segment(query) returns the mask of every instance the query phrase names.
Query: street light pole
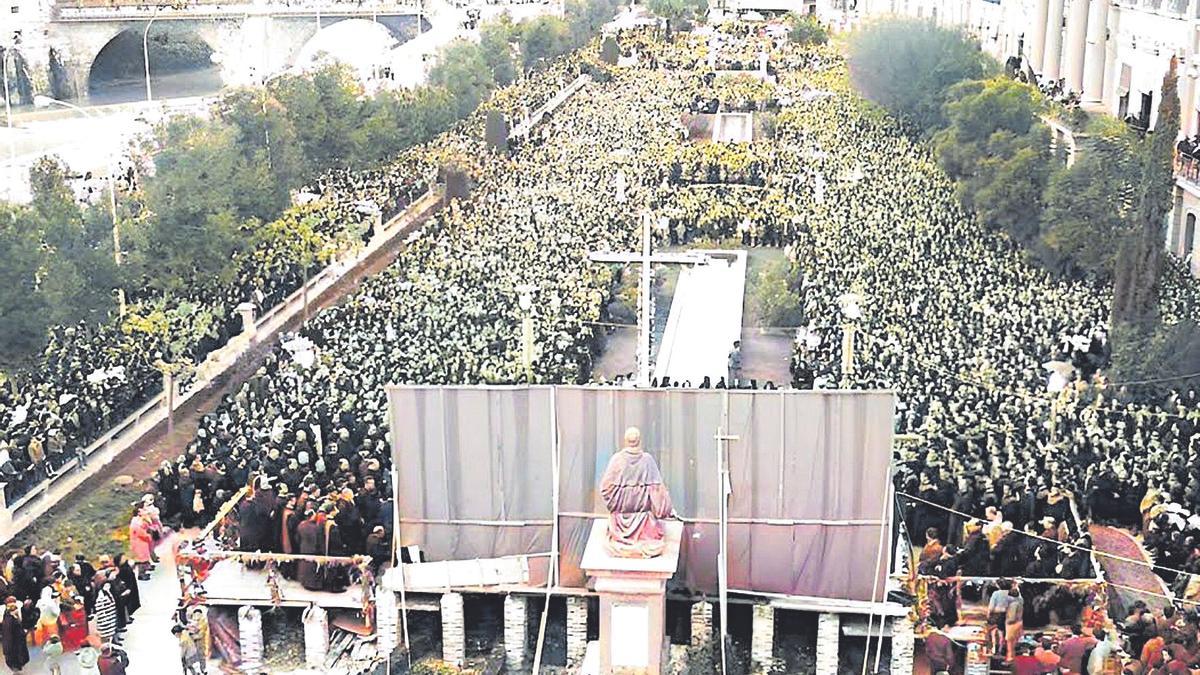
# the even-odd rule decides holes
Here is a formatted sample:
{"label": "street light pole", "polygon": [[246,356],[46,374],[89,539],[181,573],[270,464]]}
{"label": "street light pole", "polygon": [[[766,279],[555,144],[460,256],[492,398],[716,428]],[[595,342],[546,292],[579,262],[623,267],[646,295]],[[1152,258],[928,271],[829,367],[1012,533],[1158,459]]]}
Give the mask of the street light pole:
{"label": "street light pole", "polygon": [[143,53],[145,76],[146,99],[148,103],[153,101],[152,92],[148,48],[148,33],[157,16],[159,10],[157,6],[146,25],[143,32]]}
{"label": "street light pole", "polygon": [[13,129],[13,124],[10,100],[10,92],[8,74],[8,64],[11,47],[4,47],[3,57],[0,61],[0,67],[3,71],[4,98],[9,140],[9,153],[7,189],[8,199],[13,200],[17,182],[13,174],[16,168],[15,135]]}
{"label": "street light pole", "polygon": [[[112,237],[114,249],[114,264],[119,267],[121,263],[121,250],[116,197],[116,178],[117,170],[116,153],[109,157],[108,181],[109,185],[109,204],[112,223]],[[45,96],[34,96],[34,106],[42,108],[56,105],[73,110],[93,119],[97,119],[96,114],[87,109],[68,102]],[[126,299],[124,289],[118,288],[119,315],[124,316],[126,309]]]}

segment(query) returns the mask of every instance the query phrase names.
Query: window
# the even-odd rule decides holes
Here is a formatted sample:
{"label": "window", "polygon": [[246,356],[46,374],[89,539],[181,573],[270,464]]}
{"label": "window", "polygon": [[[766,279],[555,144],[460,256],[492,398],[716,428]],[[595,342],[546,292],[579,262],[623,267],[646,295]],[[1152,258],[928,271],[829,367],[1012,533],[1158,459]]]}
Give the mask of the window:
{"label": "window", "polygon": [[1196,216],[1192,213],[1188,213],[1186,217],[1186,222],[1183,242],[1182,245],[1181,257],[1185,258],[1192,253],[1195,241]]}

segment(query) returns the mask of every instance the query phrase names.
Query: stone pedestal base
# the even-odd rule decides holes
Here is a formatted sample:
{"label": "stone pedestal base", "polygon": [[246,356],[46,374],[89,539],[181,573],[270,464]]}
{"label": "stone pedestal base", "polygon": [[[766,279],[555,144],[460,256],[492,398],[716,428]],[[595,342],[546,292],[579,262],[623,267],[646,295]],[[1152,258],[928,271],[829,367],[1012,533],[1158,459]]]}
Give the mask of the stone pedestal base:
{"label": "stone pedestal base", "polygon": [[463,608],[463,597],[457,593],[447,593],[442,595],[440,601],[442,628],[442,641],[443,661],[461,668],[465,662],[465,630]]}
{"label": "stone pedestal base", "polygon": [[675,574],[678,562],[682,522],[666,522],[666,547],[663,555],[648,559],[614,558],[606,550],[607,518],[594,521],[581,564],[582,568],[591,578],[600,597],[600,673],[606,675],[617,673],[624,675],[660,675],[667,661],[665,654],[665,582]]}
{"label": "stone pedestal base", "polygon": [[504,608],[504,647],[507,668],[512,672],[520,672],[524,665],[526,654],[526,647],[528,612],[528,600],[526,596],[510,594],[505,597]]}
{"label": "stone pedestal base", "polygon": [[838,675],[839,669],[840,615],[831,613],[821,613],[818,618],[818,628],[816,650],[816,675]]}

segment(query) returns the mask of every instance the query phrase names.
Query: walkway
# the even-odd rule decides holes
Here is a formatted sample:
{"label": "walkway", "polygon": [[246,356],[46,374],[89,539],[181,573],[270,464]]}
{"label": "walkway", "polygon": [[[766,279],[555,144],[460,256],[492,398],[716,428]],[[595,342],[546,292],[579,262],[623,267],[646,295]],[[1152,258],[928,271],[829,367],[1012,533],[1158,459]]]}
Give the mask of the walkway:
{"label": "walkway", "polygon": [[1149,566],[1150,557],[1135,538],[1125,530],[1108,526],[1092,524],[1089,529],[1096,551],[1128,559],[1144,561],[1148,564],[1139,564],[1102,555],[1096,556],[1104,573],[1104,577],[1110,584],[1110,613],[1114,620],[1121,620],[1127,615],[1129,606],[1140,599],[1153,609],[1169,604],[1168,600],[1158,596],[1171,595],[1165,583]]}
{"label": "walkway", "polygon": [[668,377],[673,381],[690,381],[693,386],[699,386],[704,376],[709,376],[714,384],[727,373],[727,358],[734,341],[741,337],[747,256],[745,251],[696,251],[711,256],[710,264],[684,267],[679,276],[666,329],[654,369],[654,378]]}
{"label": "walkway", "polygon": [[[179,598],[179,588],[173,562],[172,547],[180,535],[173,535],[159,546],[158,553],[162,559],[148,581],[139,581],[138,587],[142,604],[123,639],[123,647],[130,657],[129,675],[183,675],[177,644],[170,631],[174,623],[174,614]],[[39,648],[31,648],[31,662],[20,672],[24,675],[48,675],[49,671]],[[61,657],[62,675],[78,675],[80,671],[78,660],[72,653]],[[13,672],[0,662],[0,673],[7,674]]]}

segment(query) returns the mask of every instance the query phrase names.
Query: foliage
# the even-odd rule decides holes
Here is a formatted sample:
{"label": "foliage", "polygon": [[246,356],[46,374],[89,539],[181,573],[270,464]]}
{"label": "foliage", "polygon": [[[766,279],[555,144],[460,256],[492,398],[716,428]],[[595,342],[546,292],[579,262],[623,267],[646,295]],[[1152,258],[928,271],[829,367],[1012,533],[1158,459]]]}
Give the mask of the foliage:
{"label": "foliage", "polygon": [[1042,220],[1042,258],[1047,267],[1059,272],[1110,278],[1114,269],[1116,254],[1121,241],[1129,232],[1129,221],[1135,193],[1140,147],[1139,140],[1122,122],[1111,127],[1097,129],[1098,133],[1088,138],[1086,148],[1071,167],[1055,174],[1049,181]]}
{"label": "foliage", "polygon": [[102,201],[106,208],[81,211],[66,183],[66,168],[54,158],[44,158],[33,165],[30,174],[32,200],[29,205],[0,204],[0,256],[5,262],[0,283],[0,366],[8,370],[23,368],[43,349],[50,326],[80,321],[101,322],[116,309],[113,292],[120,284],[113,253],[107,198]]}
{"label": "foliage", "polygon": [[[1114,349],[1112,360],[1112,376],[1117,383],[1135,382],[1143,384],[1124,385],[1120,388],[1139,395],[1162,395],[1172,390],[1200,387],[1200,377],[1180,377],[1200,372],[1200,327],[1192,320],[1187,319],[1173,324],[1162,322],[1119,323],[1115,325],[1111,336]],[[1144,382],[1147,380],[1161,380],[1154,382]]]}
{"label": "foliage", "polygon": [[469,670],[463,670],[452,664],[441,660],[431,659],[426,659],[414,664],[411,671],[412,675],[457,675],[474,672]]}
{"label": "foliage", "polygon": [[210,334],[216,323],[214,313],[199,304],[188,301],[177,301],[169,297],[162,297],[134,306],[123,320],[120,328],[127,334],[140,334],[150,337],[159,347],[159,369],[184,365],[191,346]]}
{"label": "foliage", "polygon": [[44,346],[49,325],[45,310],[48,305],[38,291],[40,272],[39,257],[39,244],[34,230],[28,226],[31,215],[27,208],[3,202],[0,206],[0,258],[6,262],[0,266],[0,363],[7,371],[21,366]]}
{"label": "foliage", "polygon": [[445,48],[439,56],[438,62],[430,71],[429,80],[433,85],[443,87],[450,94],[455,114],[461,118],[477,107],[482,100],[487,97],[494,84],[491,78],[491,71],[480,46],[459,38]]}
{"label": "foliage", "polygon": [[515,37],[515,28],[507,14],[503,14],[498,20],[486,22],[481,25],[479,46],[483,57],[491,71],[491,79],[498,86],[507,86],[516,80],[516,64],[514,59],[512,42]]}
{"label": "foliage", "polygon": [[128,223],[126,240],[131,244],[128,259],[136,278],[143,278],[147,286],[158,291],[182,291],[198,279],[218,283],[229,283],[236,272],[234,256],[246,247],[240,220],[265,207],[248,201],[238,188],[249,165],[241,159],[237,130],[227,124],[194,118],[175,118],[164,129],[166,143],[155,159],[156,174],[145,186],[144,199],[149,212]]}
{"label": "foliage", "polygon": [[940,27],[929,21],[917,19],[890,18],[870,23],[851,35],[849,61],[852,82],[866,96],[924,132],[931,132],[944,125],[942,105],[950,88],[957,83],[982,77],[997,67],[983,55],[977,44],[960,31]]}
{"label": "foliage", "polygon": [[750,296],[753,311],[762,326],[796,326],[803,322],[803,305],[800,297],[791,287],[791,280],[796,276],[793,272],[791,263],[787,259],[768,262],[753,281]]}
{"label": "foliage", "polygon": [[287,108],[264,88],[251,89],[245,88],[226,93],[214,107],[215,116],[235,129],[235,144],[246,166],[241,172],[243,179],[238,189],[246,195],[245,203],[254,206],[242,209],[245,214],[269,221],[289,204],[289,189],[298,185],[303,179],[309,161],[299,144],[297,132]]}
{"label": "foliage", "polygon": [[943,168],[958,182],[957,191],[965,207],[975,210],[984,222],[1007,231],[1017,239],[1027,244],[1037,240],[1042,197],[1049,176],[1048,137],[1046,129],[1037,119],[1041,106],[1039,93],[1030,86],[1005,78],[994,78],[989,80],[964,82],[953,87],[944,110],[948,126],[934,135],[935,152]]}
{"label": "foliage", "polygon": [[551,60],[571,49],[569,28],[564,20],[554,16],[541,15],[520,23],[520,50],[524,68],[529,69],[540,63]]}
{"label": "foliage", "polygon": [[794,43],[802,45],[821,45],[827,43],[829,38],[828,30],[815,16],[807,15],[802,16],[792,13],[791,18],[792,26],[789,32],[789,39]]}
{"label": "foliage", "polygon": [[345,166],[353,162],[356,149],[352,141],[353,131],[361,120],[361,89],[348,67],[341,65],[330,65],[311,73],[286,75],[272,81],[268,86],[268,91],[283,107],[295,130],[302,154],[312,176],[332,166]]}
{"label": "foliage", "polygon": [[671,20],[672,23],[683,22],[690,20],[699,20],[704,18],[708,11],[708,0],[647,0],[644,5],[648,11],[657,16]]}
{"label": "foliage", "polygon": [[1154,130],[1143,150],[1142,168],[1132,221],[1133,234],[1123,240],[1114,276],[1112,323],[1151,321],[1157,312],[1159,284],[1163,269],[1163,232],[1174,189],[1174,146],[1180,123],[1180,107],[1177,90],[1176,60],[1172,58],[1170,67],[1164,77],[1157,119]]}

